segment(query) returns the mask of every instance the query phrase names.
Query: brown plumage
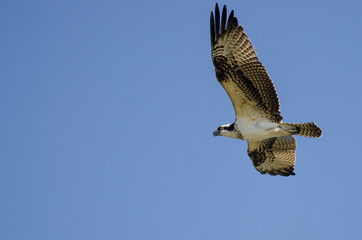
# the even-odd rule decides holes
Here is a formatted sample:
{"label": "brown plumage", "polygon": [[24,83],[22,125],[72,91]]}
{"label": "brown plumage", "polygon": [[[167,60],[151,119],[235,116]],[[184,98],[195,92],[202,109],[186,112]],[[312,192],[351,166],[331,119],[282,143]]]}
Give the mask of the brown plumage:
{"label": "brown plumage", "polygon": [[[238,25],[237,19],[234,15],[234,11],[231,11],[227,24],[225,23],[226,19],[226,6],[223,7],[221,26],[220,30],[220,21],[218,5],[216,3],[215,12],[215,22],[212,11],[210,21],[211,35],[212,57],[216,72],[217,78],[226,91],[228,87],[238,88],[242,90],[242,94],[231,93],[227,91],[233,103],[238,102],[244,103],[247,102],[255,102],[257,107],[264,112],[267,117],[279,123],[283,119],[279,110],[279,102],[274,85],[266,70],[258,58],[255,50],[242,27]],[[237,116],[239,114],[238,107],[234,105]]]}
{"label": "brown plumage", "polygon": [[295,159],[296,161],[295,152],[297,146],[295,138],[292,136],[284,136],[267,139],[260,141],[248,141],[248,155],[252,160],[253,164],[258,171],[263,174],[267,173],[271,175],[280,175],[284,176],[295,175],[294,171]]}
{"label": "brown plumage", "polygon": [[280,108],[279,100],[274,85],[265,68],[260,61],[251,42],[241,26],[238,25],[238,21],[232,10],[228,18],[227,13],[226,6],[223,7],[221,17],[218,4],[215,5],[215,15],[211,11],[210,24],[212,59],[215,69],[217,79],[229,96],[234,107],[236,118],[235,123],[221,126],[214,132],[214,136],[220,135],[248,141],[248,154],[252,160],[254,165],[259,172],[274,175],[281,175],[285,176],[294,175],[294,169],[296,144],[295,138],[289,135],[297,135],[309,137],[320,137],[322,133],[321,129],[314,123],[283,123]]}

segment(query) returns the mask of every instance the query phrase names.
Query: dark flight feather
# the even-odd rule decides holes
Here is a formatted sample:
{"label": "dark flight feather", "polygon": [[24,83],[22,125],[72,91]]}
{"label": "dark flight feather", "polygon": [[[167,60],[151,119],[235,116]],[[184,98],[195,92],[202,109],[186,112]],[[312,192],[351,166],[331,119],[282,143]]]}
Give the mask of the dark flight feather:
{"label": "dark flight feather", "polygon": [[280,175],[284,176],[295,175],[294,171],[295,159],[296,142],[294,136],[281,136],[283,137],[278,137],[266,139],[261,141],[248,141],[248,154],[252,161],[254,166],[259,172],[263,174],[267,173],[271,175]]}
{"label": "dark flight feather", "polygon": [[[228,93],[234,106],[238,118],[238,110],[241,106],[240,104],[251,104],[256,103],[256,107],[266,116],[271,120],[275,122],[279,122],[283,119],[279,111],[280,107],[278,97],[273,83],[264,67],[257,57],[255,50],[242,27],[238,25],[238,21],[232,10],[227,20],[227,11],[224,5],[221,18],[221,30],[220,27],[220,15],[218,6],[216,3],[215,12],[215,19],[212,11],[211,14],[210,26],[211,34],[212,56],[218,80]],[[234,86],[232,91],[225,85]],[[228,24],[225,25],[226,19]]]}

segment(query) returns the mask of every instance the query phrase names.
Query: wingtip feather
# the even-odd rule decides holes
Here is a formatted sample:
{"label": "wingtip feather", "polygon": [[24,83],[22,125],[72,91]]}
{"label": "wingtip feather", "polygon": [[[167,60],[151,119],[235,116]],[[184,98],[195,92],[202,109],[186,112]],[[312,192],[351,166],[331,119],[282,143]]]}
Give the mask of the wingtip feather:
{"label": "wingtip feather", "polygon": [[230,13],[227,24],[227,28],[226,26],[227,30],[233,29],[232,28],[232,27],[234,16],[234,11],[233,9]]}
{"label": "wingtip feather", "polygon": [[211,43],[211,47],[213,48],[215,41],[215,31],[214,20],[214,16],[212,11],[211,10],[210,19],[210,27]]}
{"label": "wingtip feather", "polygon": [[221,24],[221,34],[223,34],[225,30],[227,16],[227,12],[226,5],[224,5],[222,13]]}
{"label": "wingtip feather", "polygon": [[215,34],[217,35],[219,34],[220,26],[220,13],[218,4],[216,2],[215,9],[215,26],[216,26],[215,30]]}

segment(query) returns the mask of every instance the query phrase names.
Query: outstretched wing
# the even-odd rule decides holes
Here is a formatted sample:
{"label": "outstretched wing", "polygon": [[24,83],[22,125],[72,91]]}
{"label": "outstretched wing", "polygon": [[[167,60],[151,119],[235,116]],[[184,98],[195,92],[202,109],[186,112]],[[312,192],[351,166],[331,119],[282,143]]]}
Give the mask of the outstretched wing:
{"label": "outstretched wing", "polygon": [[296,141],[294,137],[290,136],[281,136],[283,137],[278,137],[266,139],[261,141],[248,141],[248,154],[252,161],[254,166],[259,172],[263,174],[267,173],[271,175],[282,175],[284,176],[295,175],[294,170],[295,160]]}
{"label": "outstretched wing", "polygon": [[228,94],[233,104],[237,118],[243,116],[243,104],[248,104],[255,107],[260,116],[266,117],[272,121],[279,122],[282,120],[279,109],[280,109],[278,97],[272,81],[269,76],[266,70],[258,58],[254,48],[243,29],[239,24],[232,10],[227,21],[227,15],[226,6],[223,7],[220,25],[220,15],[218,6],[216,3],[215,12],[215,19],[213,12],[211,12],[210,25],[211,37],[212,55],[213,63],[215,67],[217,78]]}

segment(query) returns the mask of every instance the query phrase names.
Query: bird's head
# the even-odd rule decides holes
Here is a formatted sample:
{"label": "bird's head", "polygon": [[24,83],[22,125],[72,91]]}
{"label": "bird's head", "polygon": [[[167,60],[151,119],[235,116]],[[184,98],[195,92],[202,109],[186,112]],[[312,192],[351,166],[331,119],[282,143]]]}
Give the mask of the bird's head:
{"label": "bird's head", "polygon": [[213,132],[213,135],[216,136],[224,136],[233,138],[240,139],[240,134],[235,129],[235,124],[233,123],[231,124],[223,125],[217,128],[217,130]]}

